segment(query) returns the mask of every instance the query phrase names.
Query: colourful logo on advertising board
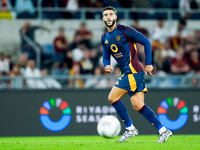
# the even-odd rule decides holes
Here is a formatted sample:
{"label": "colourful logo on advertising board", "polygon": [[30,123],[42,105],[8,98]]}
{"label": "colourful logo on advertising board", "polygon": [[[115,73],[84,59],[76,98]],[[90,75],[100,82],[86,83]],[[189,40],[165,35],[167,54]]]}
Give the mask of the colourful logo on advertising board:
{"label": "colourful logo on advertising board", "polygon": [[[71,120],[71,110],[67,102],[59,98],[55,99],[52,98],[47,101],[45,101],[40,109],[40,119],[44,127],[51,131],[60,131],[66,128],[69,124]],[[61,120],[55,121],[51,120],[49,116],[49,113],[54,109],[59,109],[57,110],[61,111],[62,115],[60,119]]]}
{"label": "colourful logo on advertising board", "polygon": [[[157,111],[159,120],[163,123],[163,125],[167,127],[168,129],[173,130],[177,130],[183,127],[186,123],[188,119],[188,108],[183,100],[179,100],[179,98],[175,97],[176,98],[171,99],[173,98],[167,98],[167,100],[163,100],[160,104],[160,106],[159,106]],[[171,107],[175,107],[179,112],[179,117],[175,120],[170,120],[167,115],[167,110]]]}

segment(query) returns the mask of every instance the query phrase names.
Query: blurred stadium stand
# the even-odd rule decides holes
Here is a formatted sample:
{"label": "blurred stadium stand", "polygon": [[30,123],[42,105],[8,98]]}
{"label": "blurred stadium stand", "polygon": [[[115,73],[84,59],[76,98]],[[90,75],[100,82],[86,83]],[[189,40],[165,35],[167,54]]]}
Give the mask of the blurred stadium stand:
{"label": "blurred stadium stand", "polygon": [[[73,40],[76,31],[79,27],[81,22],[87,22],[87,28],[92,31],[93,35],[92,42],[94,45],[98,45],[100,41],[101,36],[105,29],[104,25],[102,19],[101,21],[102,13],[101,15],[102,8],[96,7],[92,7],[82,6],[77,10],[75,12],[72,17],[67,18],[64,14],[70,11],[63,7],[59,7],[59,3],[61,0],[56,1],[56,0],[51,1],[53,5],[50,7],[46,7],[42,0],[31,0],[35,8],[35,18],[18,18],[14,14],[12,20],[10,17],[4,20],[0,20],[0,27],[1,31],[0,38],[0,52],[3,52],[7,55],[11,55],[14,63],[18,61],[21,52],[20,47],[20,36],[19,32],[22,26],[28,21],[33,25],[41,25],[49,28],[51,32],[46,32],[41,30],[35,31],[35,38],[36,42],[40,45],[45,53],[53,57],[54,53],[53,45],[53,41],[57,34],[58,30],[61,26],[64,27],[68,41],[71,43]],[[143,8],[145,7],[138,8],[137,4],[132,1],[134,5],[128,6],[121,2],[122,6],[123,7],[117,8],[119,21],[122,24],[131,25],[134,20],[139,20],[139,24],[149,30],[151,27],[155,26],[157,19],[161,18],[165,20],[165,27],[173,27],[178,25],[178,20],[181,18],[180,13],[178,6],[179,0],[173,0],[168,1],[160,0],[160,2],[155,0],[151,0],[151,8]],[[162,88],[166,88],[183,87],[181,88],[193,87],[200,88],[200,77],[193,72],[190,73],[182,75],[181,74],[176,76],[169,74],[167,78],[172,80],[165,80],[166,76],[160,76],[152,78],[148,77],[146,78],[147,86],[154,88],[158,87]],[[19,88],[29,88],[26,83],[27,78],[23,77],[19,77],[21,81],[17,82],[14,82],[15,77],[11,78],[10,76],[4,76],[0,75],[0,89]],[[200,10],[195,8],[190,11],[190,18],[187,18],[187,27],[189,34],[194,34],[194,30],[200,30],[199,23],[200,25]],[[64,76],[60,77],[49,74],[53,78],[57,80],[63,88],[70,88],[68,85],[68,82],[73,79],[81,79],[85,82],[92,75],[70,76]],[[15,6],[16,0],[10,0],[12,8],[9,8],[8,12],[15,13]],[[107,78],[117,79],[115,75],[103,75],[100,77]],[[36,58],[41,62],[36,62],[38,68],[41,68],[40,64],[43,60]],[[109,0],[104,0],[103,7],[108,1]],[[38,79],[43,81],[44,76]],[[77,85],[71,88],[80,88]],[[129,2],[131,1],[125,0],[123,2]],[[110,88],[112,84],[106,86]],[[46,87],[49,88],[55,88],[53,87]],[[90,88],[96,88],[91,86]]]}

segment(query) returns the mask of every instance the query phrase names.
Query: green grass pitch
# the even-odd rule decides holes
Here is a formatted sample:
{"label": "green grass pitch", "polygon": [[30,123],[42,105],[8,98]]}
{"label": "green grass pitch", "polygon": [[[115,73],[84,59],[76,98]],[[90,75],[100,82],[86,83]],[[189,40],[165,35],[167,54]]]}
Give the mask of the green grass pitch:
{"label": "green grass pitch", "polygon": [[200,135],[173,135],[175,136],[169,138],[167,142],[163,144],[156,144],[157,139],[159,138],[155,135],[138,135],[140,136],[133,137],[126,142],[122,143],[120,143],[116,142],[119,137],[108,139],[98,136],[63,136],[35,137],[0,137],[0,150],[130,150],[128,149],[135,150],[190,150],[200,150]]}

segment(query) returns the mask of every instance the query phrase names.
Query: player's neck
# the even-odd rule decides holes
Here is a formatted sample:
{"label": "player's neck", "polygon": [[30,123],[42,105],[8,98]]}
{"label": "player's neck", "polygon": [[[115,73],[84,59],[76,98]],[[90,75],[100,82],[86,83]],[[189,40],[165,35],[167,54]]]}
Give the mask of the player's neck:
{"label": "player's neck", "polygon": [[110,32],[112,32],[117,26],[116,22],[112,27],[107,27],[107,30]]}

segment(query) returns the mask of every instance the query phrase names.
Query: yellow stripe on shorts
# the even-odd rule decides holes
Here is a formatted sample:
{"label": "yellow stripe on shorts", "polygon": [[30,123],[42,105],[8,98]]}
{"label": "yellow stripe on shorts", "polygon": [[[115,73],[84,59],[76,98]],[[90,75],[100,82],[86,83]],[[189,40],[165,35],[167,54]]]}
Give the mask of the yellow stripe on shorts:
{"label": "yellow stripe on shorts", "polygon": [[128,78],[131,90],[132,91],[134,92],[135,91],[137,87],[135,79],[133,75],[134,74],[128,74]]}
{"label": "yellow stripe on shorts", "polygon": [[148,92],[147,88],[145,87],[143,90],[144,93]]}

